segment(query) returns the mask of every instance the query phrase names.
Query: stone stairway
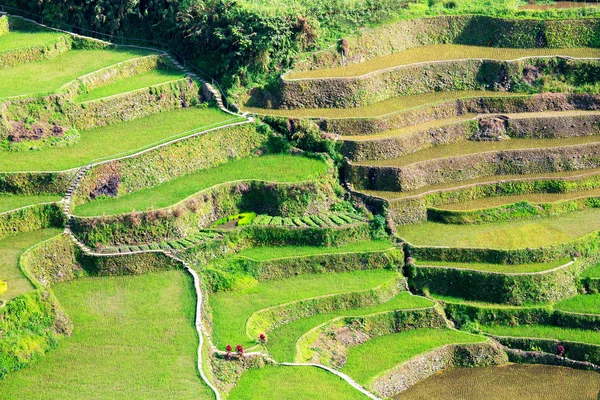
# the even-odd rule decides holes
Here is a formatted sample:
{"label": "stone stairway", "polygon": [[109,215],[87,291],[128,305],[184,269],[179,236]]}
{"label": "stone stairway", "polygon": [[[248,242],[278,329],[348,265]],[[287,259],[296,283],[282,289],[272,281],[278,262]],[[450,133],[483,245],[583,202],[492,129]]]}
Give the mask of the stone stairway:
{"label": "stone stairway", "polygon": [[65,193],[63,209],[66,216],[70,219],[71,217],[71,201],[73,195],[87,171],[92,167],[91,163],[81,168],[67,189]]}

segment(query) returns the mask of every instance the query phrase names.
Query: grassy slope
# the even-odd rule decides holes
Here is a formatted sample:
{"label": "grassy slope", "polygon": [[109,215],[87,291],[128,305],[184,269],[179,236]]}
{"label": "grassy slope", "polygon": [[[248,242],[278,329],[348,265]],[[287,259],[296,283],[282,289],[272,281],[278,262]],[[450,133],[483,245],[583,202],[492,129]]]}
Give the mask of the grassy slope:
{"label": "grassy slope", "polygon": [[600,294],[589,294],[587,295],[579,295],[569,299],[564,300],[556,304],[556,309],[566,311],[581,313],[600,314]]}
{"label": "grassy slope", "polygon": [[486,141],[482,142],[466,140],[447,145],[443,145],[434,147],[406,155],[397,159],[378,160],[356,163],[377,166],[388,166],[399,167],[423,161],[463,156],[487,152],[518,150],[523,149],[548,148],[596,143],[600,140],[600,136],[585,136],[581,137],[577,137],[550,139],[515,139],[500,141]]}
{"label": "grassy slope", "polygon": [[565,328],[553,326],[535,325],[526,325],[511,327],[498,325],[496,326],[485,326],[481,328],[484,332],[499,336],[529,337],[536,338],[545,338],[569,341],[581,342],[600,345],[600,332],[596,331],[577,329]]}
{"label": "grassy slope", "polygon": [[[63,85],[81,76],[116,63],[152,53],[146,50],[136,49],[110,49],[106,50],[72,50],[51,59],[22,64],[0,70],[0,98],[22,95],[32,95],[48,93],[55,91]],[[31,77],[35,77],[35,85],[31,84]]]}
{"label": "grassy slope", "polygon": [[186,76],[181,71],[156,69],[124,79],[122,79],[117,81],[90,91],[77,97],[74,101],[81,102],[94,100],[118,94],[136,90],[183,78]]}
{"label": "grassy slope", "polygon": [[[287,182],[297,182],[321,177],[328,169],[327,165],[321,161],[298,156],[282,155],[270,155],[261,157],[251,157],[235,160],[222,165],[183,176],[154,187],[133,192],[117,198],[100,198],[81,205],[75,208],[75,214],[85,216],[126,213],[134,210],[139,211],[154,209],[172,205],[202,190],[215,185],[231,181],[246,179],[256,179],[268,181]],[[283,164],[287,168],[280,168]]]}
{"label": "grassy slope", "polygon": [[493,223],[476,225],[453,225],[428,222],[398,227],[398,236],[415,245],[465,247],[477,247],[511,249],[529,247],[533,248],[563,243],[577,238],[600,229],[600,209],[587,209],[580,211],[572,212],[553,217],[530,220]]}
{"label": "grassy slope", "polygon": [[43,45],[54,41],[65,35],[64,33],[54,32],[55,31],[43,32],[13,31],[11,31],[0,36],[0,53],[22,48],[26,48]]}
{"label": "grassy slope", "polygon": [[583,271],[581,275],[581,278],[591,277],[592,278],[600,278],[600,264],[597,264]]}
{"label": "grassy slope", "polygon": [[562,367],[539,365],[508,364],[504,366],[496,366],[472,368],[452,368],[422,381],[401,394],[397,399],[406,400],[426,400],[443,398],[445,400],[483,399],[490,400],[524,399],[533,400],[588,400],[596,398],[600,384],[600,374],[590,371],[585,371]]}
{"label": "grassy slope", "polygon": [[355,252],[372,252],[386,250],[393,247],[392,243],[387,240],[375,240],[371,241],[364,241],[345,245],[337,247],[328,247],[294,246],[272,247],[267,246],[250,248],[242,251],[235,255],[249,258],[257,260],[265,260],[281,258],[307,256],[336,253]]}
{"label": "grassy slope", "polygon": [[514,204],[520,202],[525,201],[536,204],[547,203],[551,203],[576,199],[592,197],[600,197],[600,189],[587,190],[569,193],[538,193],[525,195],[503,196],[485,198],[459,203],[442,205],[434,208],[446,210],[459,211],[467,211],[478,210],[506,205]]}
{"label": "grassy slope", "polygon": [[456,343],[467,343],[480,342],[486,340],[484,337],[448,329],[418,329],[405,331],[395,334],[378,337],[368,340],[364,344],[349,348],[346,365],[340,370],[349,375],[361,384],[365,384],[376,375],[393,367],[417,355],[447,344]]}
{"label": "grassy slope", "polygon": [[385,69],[409,64],[444,60],[471,59],[477,59],[512,60],[525,57],[542,56],[566,56],[582,58],[600,57],[600,49],[590,48],[555,49],[533,49],[497,48],[449,44],[441,44],[439,45],[421,46],[348,66],[335,68],[322,69],[290,73],[285,77],[288,79],[313,78],[354,77]]}
{"label": "grassy slope", "polygon": [[466,98],[483,97],[498,97],[515,96],[515,94],[507,92],[477,91],[472,91],[437,92],[418,95],[396,97],[363,107],[338,109],[339,108],[315,109],[304,109],[284,110],[244,107],[245,110],[258,114],[274,115],[281,116],[288,116],[298,118],[345,118],[374,117],[389,114],[394,112],[413,108],[425,105]]}
{"label": "grassy slope", "polygon": [[254,344],[255,340],[247,337],[245,329],[247,320],[254,312],[268,307],[293,301],[318,296],[364,290],[373,288],[393,278],[397,273],[392,271],[384,270],[377,270],[373,271],[358,271],[346,273],[303,275],[292,278],[262,282],[251,288],[234,292],[222,292],[210,294],[209,301],[212,311],[214,328],[219,347],[224,348],[228,343],[234,346],[238,344],[249,345]]}
{"label": "grassy slope", "polygon": [[58,202],[62,197],[54,195],[20,195],[4,194],[0,194],[0,213],[3,212],[30,205],[41,203],[52,202]]}
{"label": "grassy slope", "polygon": [[556,268],[565,264],[572,260],[569,259],[564,259],[546,263],[537,263],[514,265],[495,264],[477,263],[461,263],[437,261],[431,261],[417,260],[415,264],[426,266],[444,266],[461,269],[470,269],[480,271],[485,271],[503,273],[528,273],[544,271]]}
{"label": "grassy slope", "polygon": [[534,174],[502,175],[487,176],[475,179],[436,185],[426,186],[417,190],[404,192],[382,191],[374,191],[362,190],[362,192],[387,199],[392,200],[425,193],[427,192],[455,188],[473,184],[479,184],[494,183],[500,181],[520,181],[528,179],[541,179],[570,178],[593,175],[600,173],[600,168],[593,168],[595,169],[576,170],[555,172],[535,173]]}
{"label": "grassy slope", "polygon": [[347,310],[341,310],[334,313],[322,314],[308,318],[303,319],[287,324],[271,332],[268,338],[268,350],[277,362],[293,362],[296,354],[296,343],[301,336],[310,330],[334,318],[342,316],[356,316],[373,314],[380,312],[407,309],[428,307],[435,304],[431,301],[422,297],[412,295],[408,292],[402,292],[388,302],[374,306]]}
{"label": "grassy slope", "polygon": [[251,400],[261,399],[284,400],[322,400],[339,399],[350,400],[367,398],[338,377],[326,371],[312,367],[300,367],[268,366],[263,368],[249,370],[243,374],[237,385],[230,394],[229,400]]}
{"label": "grassy slope", "polygon": [[23,252],[30,247],[38,243],[60,234],[61,230],[50,228],[32,232],[19,234],[5,238],[0,241],[0,280],[8,283],[8,291],[0,295],[0,299],[9,300],[23,293],[33,290],[33,287],[30,282],[23,274],[18,266],[18,259]]}
{"label": "grassy slope", "polygon": [[183,271],[171,271],[132,277],[88,278],[55,285],[54,292],[74,324],[73,336],[61,342],[58,348],[48,353],[39,363],[10,375],[0,383],[0,390],[3,399],[167,399],[212,399],[207,388],[203,386],[196,370],[196,355],[197,337],[193,325],[195,298],[190,278]]}
{"label": "grassy slope", "polygon": [[46,148],[39,151],[21,152],[5,152],[0,159],[0,171],[43,171],[68,169],[84,165],[95,159],[129,154],[152,144],[174,138],[188,135],[193,131],[201,131],[203,127],[214,126],[237,120],[215,108],[186,108],[164,112],[125,122],[83,131],[78,142],[71,146]]}

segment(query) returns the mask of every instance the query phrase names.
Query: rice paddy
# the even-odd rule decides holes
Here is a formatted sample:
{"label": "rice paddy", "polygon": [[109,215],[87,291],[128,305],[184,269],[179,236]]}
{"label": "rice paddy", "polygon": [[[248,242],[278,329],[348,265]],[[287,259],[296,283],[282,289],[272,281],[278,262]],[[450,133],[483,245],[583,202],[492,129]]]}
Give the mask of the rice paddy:
{"label": "rice paddy", "polygon": [[379,374],[391,368],[420,354],[448,344],[457,344],[476,343],[486,341],[485,337],[471,334],[456,330],[441,328],[443,329],[421,329],[407,330],[399,333],[372,338],[360,345],[352,347],[348,350],[346,365],[339,370],[347,374],[363,385]]}
{"label": "rice paddy", "polygon": [[284,77],[289,80],[300,79],[335,78],[343,78],[356,77],[379,71],[412,64],[468,59],[514,60],[519,58],[532,57],[567,56],[577,58],[600,58],[600,49],[592,48],[576,48],[560,49],[538,48],[534,49],[485,47],[451,44],[436,44],[438,45],[420,46],[347,66],[324,69],[319,69],[297,72],[292,71]]}
{"label": "rice paddy", "polygon": [[162,112],[145,117],[121,123],[81,131],[79,140],[71,146],[61,147],[50,147],[37,150],[10,152],[4,152],[0,158],[0,172],[13,171],[45,171],[64,170],[85,165],[95,160],[127,155],[166,141],[182,137],[214,127],[241,120],[241,118],[233,117],[215,108],[205,108],[191,107]]}
{"label": "rice paddy", "polygon": [[498,400],[523,399],[534,400],[595,400],[600,390],[600,374],[590,371],[585,371],[556,366],[538,365],[509,364],[502,366],[494,366],[471,368],[452,368],[423,380],[393,399],[398,400],[424,400],[437,399],[454,400],[475,399]]}
{"label": "rice paddy", "polygon": [[249,288],[232,292],[217,292],[209,295],[209,303],[212,310],[214,330],[217,344],[220,348],[224,348],[227,343],[234,345],[241,344],[246,346],[256,344],[256,338],[249,338],[246,333],[246,321],[254,312],[268,307],[302,299],[325,295],[350,292],[374,288],[397,276],[397,272],[386,270],[372,270],[325,274],[303,275],[291,278],[261,282]]}
{"label": "rice paddy", "polygon": [[452,225],[439,223],[427,222],[411,225],[398,226],[398,235],[413,245],[432,246],[467,247],[502,249],[515,249],[534,248],[560,244],[573,240],[590,233],[600,230],[600,209],[586,209],[581,211],[575,211],[551,217],[540,218],[532,220],[524,220],[472,225]]}
{"label": "rice paddy", "polygon": [[[60,234],[62,230],[51,228],[31,232],[18,234],[0,239],[0,281],[8,282],[8,290],[0,295],[0,300],[9,300],[21,294],[25,293],[34,289],[31,283],[21,271],[18,265],[19,258],[24,251],[36,244]],[[2,391],[0,383],[0,392]]]}
{"label": "rice paddy", "polygon": [[475,263],[463,263],[439,261],[431,261],[415,260],[416,266],[435,266],[462,269],[467,269],[485,272],[490,272],[512,274],[529,273],[533,273],[551,270],[564,265],[570,262],[570,259],[563,259],[546,263],[516,264],[497,264]]}
{"label": "rice paddy", "polygon": [[101,86],[84,94],[78,96],[75,100],[77,102],[84,102],[91,101],[119,94],[146,88],[172,81],[185,78],[184,72],[165,69],[156,69],[116,81],[107,85]]}
{"label": "rice paddy", "polygon": [[524,95],[507,92],[481,91],[472,90],[470,91],[440,92],[436,92],[418,95],[396,97],[363,107],[351,108],[296,109],[289,110],[269,109],[250,107],[243,107],[244,111],[248,111],[256,114],[263,115],[285,116],[297,118],[327,118],[331,119],[342,118],[365,118],[382,116],[396,112],[428,105],[464,99],[486,97],[506,97],[513,96],[522,97]]}
{"label": "rice paddy", "polygon": [[600,332],[596,331],[560,327],[556,326],[536,325],[526,325],[512,326],[495,325],[491,326],[482,326],[481,329],[486,333],[498,336],[519,337],[540,338],[579,342],[600,345]]}
{"label": "rice paddy", "polygon": [[22,195],[4,194],[0,194],[0,213],[36,204],[61,201],[61,197],[56,195]]}
{"label": "rice paddy", "polygon": [[[126,194],[120,197],[104,197],[93,200],[76,207],[74,211],[77,215],[87,216],[102,215],[110,215],[129,212],[150,210],[173,205],[202,190],[223,183],[240,180],[262,180],[272,182],[295,182],[321,178],[327,172],[329,167],[323,161],[299,156],[283,155],[269,155],[260,157],[250,157],[234,160],[216,167],[203,170],[177,178],[155,186]],[[282,165],[286,165],[286,168],[278,168]]]}
{"label": "rice paddy", "polygon": [[[136,49],[116,48],[114,49],[90,50],[70,50],[51,59],[16,65],[8,68],[0,69],[0,98],[25,95],[32,96],[51,93],[72,80],[105,67],[127,60],[151,54],[149,50]],[[31,84],[31,78],[35,76],[35,85]]]}
{"label": "rice paddy", "polygon": [[84,278],[55,285],[53,290],[63,308],[74,324],[73,336],[64,340],[41,360],[0,380],[0,392],[5,400],[30,399],[69,399],[213,399],[208,389],[203,384],[196,369],[196,357],[197,335],[194,329],[195,296],[191,279],[185,272],[180,270],[125,277]]}
{"label": "rice paddy", "polygon": [[556,309],[564,311],[579,313],[590,314],[600,314],[600,294],[585,294],[583,295],[579,295],[562,301],[556,304]]}
{"label": "rice paddy", "polygon": [[0,36],[0,53],[6,52],[18,49],[45,45],[56,41],[67,34],[64,33],[51,31],[10,31],[1,35]]}
{"label": "rice paddy", "polygon": [[301,336],[312,329],[334,318],[344,316],[357,316],[373,314],[381,312],[398,310],[430,307],[434,305],[432,301],[423,297],[413,295],[408,292],[402,292],[389,301],[375,306],[336,311],[335,313],[320,314],[316,316],[301,319],[287,324],[274,330],[269,334],[267,348],[274,359],[280,362],[293,362],[296,355],[296,343]]}

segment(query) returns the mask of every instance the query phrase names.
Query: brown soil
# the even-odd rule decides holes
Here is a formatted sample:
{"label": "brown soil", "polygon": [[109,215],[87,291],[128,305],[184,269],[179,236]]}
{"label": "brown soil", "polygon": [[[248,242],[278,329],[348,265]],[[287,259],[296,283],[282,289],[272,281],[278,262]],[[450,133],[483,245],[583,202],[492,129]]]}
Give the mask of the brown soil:
{"label": "brown soil", "polygon": [[59,137],[63,135],[65,131],[63,127],[53,124],[35,124],[28,126],[23,122],[12,122],[12,129],[8,137],[9,141],[14,142],[20,142],[30,140],[40,140],[49,137]]}

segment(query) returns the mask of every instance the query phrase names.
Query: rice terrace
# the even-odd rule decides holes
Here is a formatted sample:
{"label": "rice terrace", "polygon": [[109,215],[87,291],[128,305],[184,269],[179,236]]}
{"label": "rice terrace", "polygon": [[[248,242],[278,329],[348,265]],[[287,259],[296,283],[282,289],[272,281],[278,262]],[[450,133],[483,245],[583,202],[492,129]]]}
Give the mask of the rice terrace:
{"label": "rice terrace", "polygon": [[0,0],[0,400],[108,399],[325,400],[335,399],[600,400],[600,1],[507,0],[42,0]]}

